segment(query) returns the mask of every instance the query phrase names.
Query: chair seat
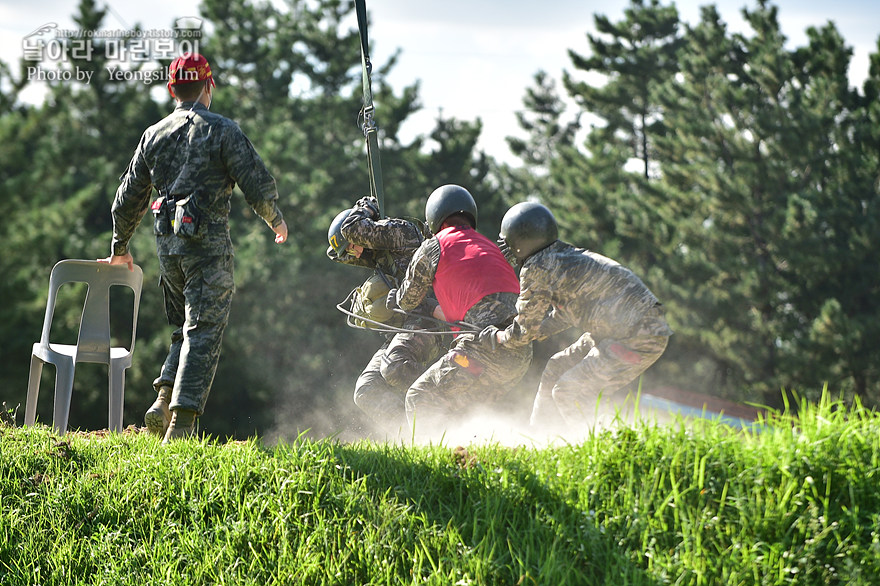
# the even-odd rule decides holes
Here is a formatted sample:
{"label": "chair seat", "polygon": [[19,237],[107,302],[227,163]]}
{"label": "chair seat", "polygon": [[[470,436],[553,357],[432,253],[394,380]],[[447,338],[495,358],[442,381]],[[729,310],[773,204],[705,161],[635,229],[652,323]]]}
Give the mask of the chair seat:
{"label": "chair seat", "polygon": [[[108,358],[106,353],[93,353],[77,351],[77,345],[66,344],[50,343],[45,346],[39,342],[34,344],[32,352],[34,356],[41,358],[44,362],[52,363],[54,359],[64,359],[61,357],[66,357],[72,360],[75,355],[77,363],[108,363]],[[120,360],[132,356],[133,352],[125,347],[111,347],[110,350],[109,360],[114,361]]]}

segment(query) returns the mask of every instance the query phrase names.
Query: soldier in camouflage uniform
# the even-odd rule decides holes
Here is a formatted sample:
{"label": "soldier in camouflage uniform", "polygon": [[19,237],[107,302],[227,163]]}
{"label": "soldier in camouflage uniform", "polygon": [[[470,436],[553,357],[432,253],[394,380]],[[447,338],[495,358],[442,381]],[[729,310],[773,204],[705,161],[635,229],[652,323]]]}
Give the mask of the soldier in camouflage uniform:
{"label": "soldier in camouflage uniform", "polygon": [[499,244],[506,255],[522,263],[517,317],[506,329],[486,328],[479,338],[490,346],[515,347],[552,336],[573,326],[584,332],[572,345],[551,357],[543,372],[531,417],[532,425],[548,424],[559,415],[574,429],[582,429],[596,411],[600,393],[607,397],[639,376],[662,355],[672,332],[664,317],[663,309],[654,295],[635,274],[615,261],[594,252],[575,247],[557,239],[557,224],[550,210],[541,204],[526,202],[514,205],[505,215],[500,230]]}
{"label": "soldier in camouflage uniform", "polygon": [[[144,132],[127,170],[123,175],[112,206],[113,229],[112,254],[103,262],[134,265],[128,242],[148,209],[152,209],[159,258],[160,284],[164,294],[166,316],[173,327],[170,350],[154,385],[159,396],[144,416],[149,431],[164,436],[164,442],[192,434],[196,417],[203,413],[219,359],[222,336],[227,323],[234,290],[233,271],[233,248],[228,227],[231,193],[237,183],[253,210],[272,228],[277,244],[287,241],[288,228],[276,203],[278,195],[275,182],[247,137],[235,122],[209,111],[214,84],[209,64],[202,55],[185,53],[170,64],[168,90],[178,102],[173,112]],[[157,200],[149,202],[154,186],[158,192]]]}
{"label": "soldier in camouflage uniform", "polygon": [[[375,270],[383,275],[391,287],[396,287],[402,279],[413,253],[424,240],[427,230],[418,220],[399,218],[380,219],[377,199],[373,197],[364,197],[357,201],[354,207],[339,213],[331,224],[328,234],[329,246],[326,255],[334,261]],[[404,396],[410,385],[444,350],[444,336],[411,333],[386,334],[386,340],[373,356],[356,382],[354,397],[354,403],[388,434],[395,435],[407,424],[404,405]],[[401,327],[405,329],[421,329],[430,325],[415,314],[432,315],[437,307],[436,299],[430,294],[416,311],[406,317]],[[385,295],[378,299],[384,310]]]}
{"label": "soldier in camouflage uniform", "polygon": [[[432,286],[445,320],[463,322],[477,331],[488,326],[506,327],[515,316],[519,285],[516,275],[496,244],[476,231],[477,207],[470,193],[458,185],[446,185],[434,190],[426,204],[426,219],[435,236],[425,241],[415,253],[399,289],[389,292],[387,306],[411,309],[420,304]],[[524,376],[531,359],[531,345],[490,348],[480,344],[470,332],[458,336],[449,351],[433,364],[415,381],[406,394],[406,411],[410,425],[417,425],[419,435],[426,436],[443,429],[452,419],[465,415],[476,405],[493,402],[502,396]]]}

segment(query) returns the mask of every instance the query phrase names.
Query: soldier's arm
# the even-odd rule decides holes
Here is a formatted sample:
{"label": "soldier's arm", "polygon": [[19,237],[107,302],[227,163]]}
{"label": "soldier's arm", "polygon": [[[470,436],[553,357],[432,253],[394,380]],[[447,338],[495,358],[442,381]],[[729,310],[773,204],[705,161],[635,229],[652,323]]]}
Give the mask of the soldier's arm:
{"label": "soldier's arm", "polygon": [[415,250],[422,242],[421,232],[415,225],[405,219],[392,218],[376,221],[355,207],[343,223],[341,229],[344,236],[352,243],[374,250]]}
{"label": "soldier's arm", "polygon": [[499,335],[498,341],[503,344],[515,347],[525,345],[534,340],[542,339],[549,336],[541,326],[552,307],[548,294],[537,281],[541,278],[536,276],[526,268],[521,271],[520,293],[517,303],[517,315],[511,325]]}
{"label": "soldier's arm", "polygon": [[145,139],[143,136],[125,172],[120,178],[120,184],[116,192],[111,209],[113,228],[113,236],[110,253],[114,256],[125,256],[128,252],[128,245],[138,225],[149,207],[149,200],[152,189],[152,182],[148,165],[144,159],[142,150]]}
{"label": "soldier's arm", "polygon": [[558,310],[554,306],[548,313],[540,324],[538,331],[539,331],[539,338],[546,338],[559,333],[567,329],[572,326],[567,320],[560,315]]}
{"label": "soldier's arm", "polygon": [[428,294],[432,286],[440,255],[440,245],[436,238],[427,239],[416,251],[410,263],[403,281],[398,289],[397,302],[400,308],[410,311],[419,306]]}
{"label": "soldier's arm", "polygon": [[225,128],[223,138],[222,155],[228,171],[243,193],[247,202],[254,211],[258,215],[274,230],[284,224],[284,218],[277,204],[278,194],[275,181],[250,141],[236,124],[232,123]]}

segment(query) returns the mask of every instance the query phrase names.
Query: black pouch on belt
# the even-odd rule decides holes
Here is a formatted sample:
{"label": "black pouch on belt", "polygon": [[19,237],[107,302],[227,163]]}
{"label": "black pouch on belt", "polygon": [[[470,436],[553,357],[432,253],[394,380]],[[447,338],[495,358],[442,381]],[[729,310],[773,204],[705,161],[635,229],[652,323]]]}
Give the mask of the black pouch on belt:
{"label": "black pouch on belt", "polygon": [[172,233],[171,221],[167,204],[166,206],[167,197],[161,196],[151,203],[151,209],[154,220],[154,233],[157,235],[167,235]]}
{"label": "black pouch on belt", "polygon": [[200,210],[196,200],[195,193],[188,196],[175,202],[173,229],[174,234],[182,238],[191,239],[196,239],[199,235],[199,228],[201,217]]}

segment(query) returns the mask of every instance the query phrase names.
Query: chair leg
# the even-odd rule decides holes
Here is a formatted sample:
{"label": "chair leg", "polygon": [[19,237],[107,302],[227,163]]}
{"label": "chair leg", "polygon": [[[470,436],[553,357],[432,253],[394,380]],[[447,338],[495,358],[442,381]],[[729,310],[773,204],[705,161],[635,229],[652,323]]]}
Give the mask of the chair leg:
{"label": "chair leg", "polygon": [[34,425],[36,417],[37,401],[39,393],[39,388],[43,366],[43,361],[35,355],[32,354],[31,359],[28,383],[27,396],[24,420],[24,425],[29,426]]}
{"label": "chair leg", "polygon": [[122,431],[125,374],[125,367],[116,366],[111,360],[109,367],[110,373],[109,396],[109,430],[118,432]]}
{"label": "chair leg", "polygon": [[74,376],[75,363],[72,361],[68,363],[62,363],[56,364],[56,378],[53,419],[53,423],[57,433],[61,435],[65,434],[67,430],[69,413],[72,395]]}

